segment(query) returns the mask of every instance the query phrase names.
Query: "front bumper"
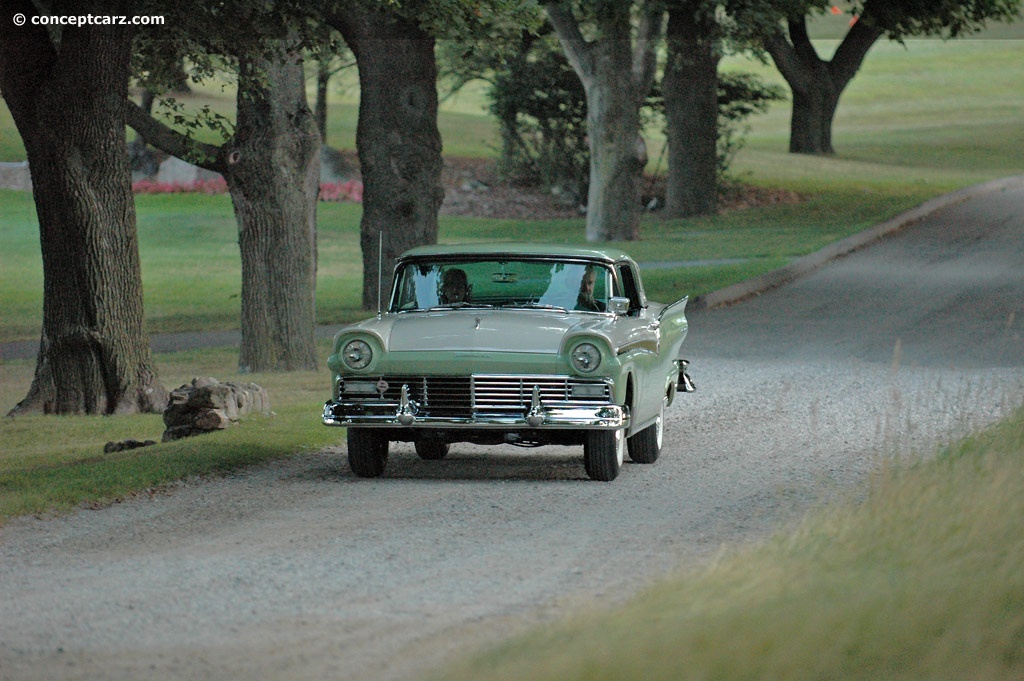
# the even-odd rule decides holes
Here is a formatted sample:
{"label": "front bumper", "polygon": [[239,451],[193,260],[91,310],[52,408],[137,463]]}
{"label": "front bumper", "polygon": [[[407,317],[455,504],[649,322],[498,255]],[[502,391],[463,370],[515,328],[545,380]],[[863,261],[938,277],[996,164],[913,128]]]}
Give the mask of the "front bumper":
{"label": "front bumper", "polygon": [[564,407],[532,407],[520,416],[477,414],[467,417],[431,416],[418,414],[414,404],[375,404],[332,401],[325,403],[323,414],[323,424],[331,426],[368,426],[394,428],[481,429],[488,430],[573,429],[618,429],[628,427],[630,422],[629,411],[625,407],[613,404]]}

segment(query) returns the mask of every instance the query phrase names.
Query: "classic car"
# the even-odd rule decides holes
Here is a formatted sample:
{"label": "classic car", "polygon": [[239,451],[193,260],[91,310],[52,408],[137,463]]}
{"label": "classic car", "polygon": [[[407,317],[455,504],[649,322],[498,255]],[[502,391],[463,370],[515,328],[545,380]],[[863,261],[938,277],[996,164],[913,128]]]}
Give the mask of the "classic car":
{"label": "classic car", "polygon": [[324,404],[323,423],[347,428],[348,459],[353,472],[360,477],[380,477],[387,466],[389,442],[412,442],[419,457],[430,460],[445,458],[451,443],[582,446],[585,471],[591,479],[607,481],[617,477],[627,451],[633,462],[654,463],[662,448],[665,411],[679,393],[694,390],[679,353],[687,332],[686,297],[669,305],[647,301],[636,262],[616,249],[523,244],[421,246],[405,253],[397,261],[389,305],[374,318],[342,328],[336,336],[328,363],[333,375],[333,398]]}

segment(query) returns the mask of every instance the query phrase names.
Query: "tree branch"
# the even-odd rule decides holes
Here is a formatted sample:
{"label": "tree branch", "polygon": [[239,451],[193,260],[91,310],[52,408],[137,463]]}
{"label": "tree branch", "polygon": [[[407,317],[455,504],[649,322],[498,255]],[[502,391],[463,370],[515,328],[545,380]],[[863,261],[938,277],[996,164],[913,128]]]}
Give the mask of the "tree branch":
{"label": "tree branch", "polygon": [[821,61],[810,39],[806,24],[806,16],[800,15],[798,16],[792,16],[787,19],[790,37],[796,56],[800,61],[809,66]]}
{"label": "tree branch", "polygon": [[873,44],[885,33],[882,29],[868,21],[861,19],[852,26],[837,49],[829,65],[830,74],[836,87],[841,91],[856,74]]}
{"label": "tree branch", "polygon": [[777,68],[789,85],[792,90],[805,93],[809,86],[808,75],[798,56],[795,47],[787,40],[781,28],[766,37],[763,42],[765,48],[771,57]]}
{"label": "tree branch", "polygon": [[548,2],[544,4],[551,23],[555,29],[567,58],[586,86],[594,80],[596,68],[591,53],[591,46],[582,35],[578,23],[571,10],[567,5],[561,2]]}
{"label": "tree branch", "polygon": [[225,163],[222,157],[223,147],[200,142],[174,130],[151,116],[137,104],[129,99],[125,99],[126,122],[132,128],[149,144],[165,152],[208,170],[223,173]]}

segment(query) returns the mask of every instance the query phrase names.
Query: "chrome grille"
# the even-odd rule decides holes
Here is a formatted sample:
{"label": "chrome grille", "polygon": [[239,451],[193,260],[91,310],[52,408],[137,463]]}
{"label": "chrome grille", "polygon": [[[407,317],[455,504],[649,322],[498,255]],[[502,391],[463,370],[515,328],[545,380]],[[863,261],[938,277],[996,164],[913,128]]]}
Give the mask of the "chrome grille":
{"label": "chrome grille", "polygon": [[[519,414],[530,407],[534,386],[539,387],[541,400],[545,406],[573,406],[607,402],[610,398],[610,388],[604,382],[567,377],[542,375],[534,376],[473,375],[475,413],[496,414]],[[599,396],[574,399],[572,389],[576,384],[599,385],[602,389]]]}
{"label": "chrome grille", "polygon": [[[421,416],[468,418],[481,415],[502,416],[521,415],[530,408],[534,386],[539,388],[542,403],[548,407],[569,407],[608,403],[611,399],[611,383],[600,379],[584,379],[566,376],[537,375],[416,376],[412,375],[388,375],[368,379],[376,382],[382,378],[388,385],[383,394],[373,395],[371,399],[398,403],[403,385],[407,385],[410,399],[419,404]],[[586,396],[574,396],[575,386],[590,386]]]}

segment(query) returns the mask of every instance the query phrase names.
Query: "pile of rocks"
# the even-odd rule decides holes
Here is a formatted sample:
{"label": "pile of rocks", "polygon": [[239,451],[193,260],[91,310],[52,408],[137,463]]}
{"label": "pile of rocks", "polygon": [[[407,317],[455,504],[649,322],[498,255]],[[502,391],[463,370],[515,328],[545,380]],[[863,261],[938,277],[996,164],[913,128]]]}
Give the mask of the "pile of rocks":
{"label": "pile of rocks", "polygon": [[166,428],[162,438],[164,442],[213,431],[225,429],[242,417],[251,414],[270,414],[270,405],[266,390],[258,385],[251,383],[243,385],[230,382],[220,382],[212,378],[194,378],[190,385],[184,385],[171,392],[169,404],[163,417]]}

